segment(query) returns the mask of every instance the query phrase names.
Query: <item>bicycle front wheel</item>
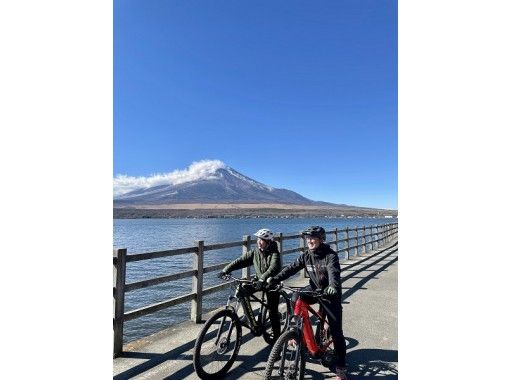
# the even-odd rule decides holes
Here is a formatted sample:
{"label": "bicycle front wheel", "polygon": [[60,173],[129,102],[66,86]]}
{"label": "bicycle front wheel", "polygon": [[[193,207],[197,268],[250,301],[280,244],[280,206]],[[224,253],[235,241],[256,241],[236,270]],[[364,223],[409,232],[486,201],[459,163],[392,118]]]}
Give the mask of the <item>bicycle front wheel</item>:
{"label": "bicycle front wheel", "polygon": [[222,379],[232,366],[238,354],[241,342],[241,324],[237,315],[234,311],[228,309],[224,309],[213,315],[205,324],[196,340],[193,357],[193,363],[196,374],[202,379]]}
{"label": "bicycle front wheel", "polygon": [[284,332],[276,342],[272,349],[267,362],[264,377],[265,380],[275,379],[296,380],[302,380],[304,376],[305,366],[305,346],[304,348],[300,337],[296,330],[292,329]]}

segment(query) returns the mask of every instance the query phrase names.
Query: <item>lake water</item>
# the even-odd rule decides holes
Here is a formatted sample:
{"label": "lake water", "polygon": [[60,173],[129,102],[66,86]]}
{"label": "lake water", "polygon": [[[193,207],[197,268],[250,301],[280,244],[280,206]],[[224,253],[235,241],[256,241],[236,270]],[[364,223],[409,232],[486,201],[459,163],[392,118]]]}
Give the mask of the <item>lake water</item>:
{"label": "lake water", "polygon": [[[113,224],[113,234],[114,248],[127,248],[129,254],[164,250],[194,246],[196,240],[204,240],[204,244],[232,242],[242,240],[243,235],[252,234],[261,228],[270,228],[274,233],[295,234],[311,225],[321,225],[327,230],[338,228],[394,223],[398,219],[352,218],[267,218],[221,219],[114,219]],[[129,342],[159,331],[173,324],[190,319],[191,301],[161,311],[126,322],[124,328],[124,342]],[[192,269],[192,254],[185,254],[172,257],[127,263],[126,282],[130,283]],[[128,292],[125,296],[125,310],[128,311],[172,298],[190,293],[192,286],[191,277]],[[204,252],[204,266],[230,261],[240,256],[242,247]],[[226,302],[230,289],[204,296],[203,305],[204,312],[218,307]],[[204,274],[204,288],[223,282],[216,277],[217,272]],[[284,249],[298,247],[298,239],[291,241],[284,241]],[[284,265],[294,260],[298,253],[283,256]],[[344,238],[344,234],[339,232],[339,239]],[[330,235],[327,240],[333,240]]]}

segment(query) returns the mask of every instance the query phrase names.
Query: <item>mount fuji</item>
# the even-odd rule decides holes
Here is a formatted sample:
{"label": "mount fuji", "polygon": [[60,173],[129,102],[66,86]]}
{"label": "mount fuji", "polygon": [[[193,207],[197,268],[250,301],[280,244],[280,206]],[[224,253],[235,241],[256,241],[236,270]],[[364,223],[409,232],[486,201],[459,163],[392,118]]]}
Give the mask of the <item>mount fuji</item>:
{"label": "mount fuji", "polygon": [[118,176],[114,178],[114,207],[126,207],[140,205],[152,205],[196,203],[238,203],[283,204],[318,206],[323,205],[340,206],[329,203],[313,201],[291,190],[275,188],[259,182],[242,174],[218,160],[204,160],[192,164],[186,169],[164,174],[160,174],[149,177],[138,177]]}

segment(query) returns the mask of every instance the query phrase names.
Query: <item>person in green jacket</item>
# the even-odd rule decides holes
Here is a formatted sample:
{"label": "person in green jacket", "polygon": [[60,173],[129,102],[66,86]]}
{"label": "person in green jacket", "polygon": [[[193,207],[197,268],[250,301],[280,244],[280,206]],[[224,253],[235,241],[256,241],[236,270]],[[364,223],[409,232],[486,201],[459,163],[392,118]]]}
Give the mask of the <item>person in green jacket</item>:
{"label": "person in green jacket", "polygon": [[253,291],[266,291],[266,295],[268,306],[269,316],[275,340],[278,338],[281,332],[280,323],[280,319],[278,311],[279,295],[277,292],[267,292],[264,288],[264,283],[267,278],[274,276],[280,271],[282,266],[281,261],[281,256],[276,243],[273,239],[274,235],[272,231],[264,228],[259,230],[254,234],[257,238],[257,247],[245,253],[238,258],[227,265],[223,269],[218,275],[219,278],[223,278],[226,275],[235,270],[247,267],[253,264],[256,274],[256,281],[253,286]]}

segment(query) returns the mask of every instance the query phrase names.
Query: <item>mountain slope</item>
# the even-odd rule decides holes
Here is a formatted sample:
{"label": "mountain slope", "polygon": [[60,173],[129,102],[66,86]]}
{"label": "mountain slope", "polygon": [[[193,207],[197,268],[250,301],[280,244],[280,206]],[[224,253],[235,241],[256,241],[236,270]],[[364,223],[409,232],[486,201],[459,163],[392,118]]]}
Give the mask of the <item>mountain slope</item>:
{"label": "mountain slope", "polygon": [[324,202],[316,202],[304,197],[297,193],[290,190],[273,188],[256,181],[240,173],[218,161],[203,161],[198,164],[203,166],[189,166],[194,170],[193,175],[186,176],[180,172],[169,178],[166,184],[156,184],[152,186],[147,185],[114,197],[114,206],[147,205],[156,205],[178,203],[272,203],[306,205],[328,205]]}

